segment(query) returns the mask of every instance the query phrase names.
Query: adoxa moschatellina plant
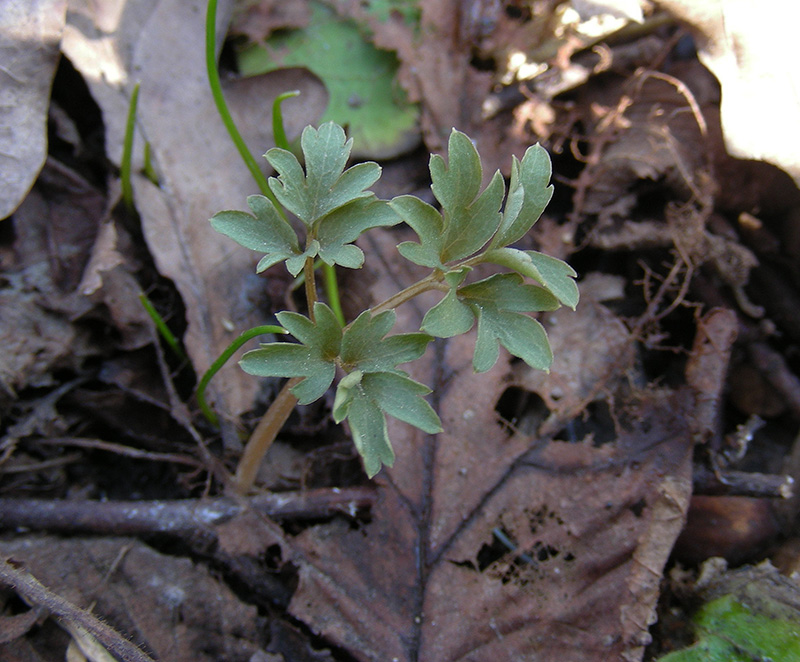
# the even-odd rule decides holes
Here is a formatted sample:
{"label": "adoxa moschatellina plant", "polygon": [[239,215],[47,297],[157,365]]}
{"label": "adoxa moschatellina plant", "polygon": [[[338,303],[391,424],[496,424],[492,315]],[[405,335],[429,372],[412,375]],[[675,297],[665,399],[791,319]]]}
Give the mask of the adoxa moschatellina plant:
{"label": "adoxa moschatellina plant", "polygon": [[[252,213],[224,210],[210,219],[214,229],[246,247],[264,254],[256,269],[260,273],[282,262],[293,276],[304,275],[308,315],[291,312],[276,313],[281,330],[291,334],[297,342],[269,342],[245,354],[239,364],[247,372],[257,376],[290,378],[259,426],[267,429],[257,449],[248,444],[236,477],[240,489],[249,489],[260,458],[296,404],[311,404],[335,384],[333,416],[338,424],[346,420],[370,478],[384,465],[392,466],[395,456],[387,433],[386,414],[432,434],[442,431],[440,418],[424,398],[431,390],[397,367],[420,358],[432,340],[465,334],[478,324],[472,365],[477,373],[488,370],[498,361],[500,345],[535,369],[548,370],[553,357],[545,330],[530,314],[557,309],[562,304],[575,308],[579,299],[574,270],[563,261],[536,251],[524,251],[512,247],[538,220],[553,194],[549,154],[538,144],[529,148],[521,160],[513,157],[509,187],[498,170],[482,192],[482,167],[478,152],[468,136],[454,129],[449,138],[447,159],[435,154],[430,158],[431,187],[441,210],[409,194],[381,201],[369,189],[381,176],[381,167],[372,161],[346,168],[352,144],[341,127],[332,122],[303,130],[301,144],[305,167],[287,149],[273,148],[264,156],[279,175],[268,180],[277,204],[261,194],[247,198]],[[404,258],[431,271],[426,276],[347,323],[319,298],[314,277],[315,262],[352,269],[362,268],[366,255],[353,242],[368,229],[405,223],[417,234],[418,242],[401,242],[396,248]],[[443,298],[422,317],[419,332],[391,335],[396,308],[423,292],[440,291]],[[478,264],[497,265],[498,273],[479,279],[469,277]],[[298,218],[304,228],[302,240],[288,221],[286,211]]]}

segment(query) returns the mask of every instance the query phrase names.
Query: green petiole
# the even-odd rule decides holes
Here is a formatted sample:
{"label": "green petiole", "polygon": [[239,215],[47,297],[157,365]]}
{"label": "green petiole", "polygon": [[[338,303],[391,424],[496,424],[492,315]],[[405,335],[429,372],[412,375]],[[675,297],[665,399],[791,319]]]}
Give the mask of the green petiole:
{"label": "green petiole", "polygon": [[273,103],[272,115],[273,131],[273,135],[276,147],[287,150],[289,150],[289,144],[286,136],[281,107],[282,102],[287,99],[299,96],[299,90],[284,92],[278,96]]}
{"label": "green petiole", "polygon": [[276,325],[264,325],[249,329],[236,338],[211,365],[198,384],[195,395],[199,406],[206,419],[213,425],[219,426],[219,419],[209,406],[205,398],[205,391],[210,381],[213,377],[242,345],[258,335],[271,334],[287,334],[286,330]]}

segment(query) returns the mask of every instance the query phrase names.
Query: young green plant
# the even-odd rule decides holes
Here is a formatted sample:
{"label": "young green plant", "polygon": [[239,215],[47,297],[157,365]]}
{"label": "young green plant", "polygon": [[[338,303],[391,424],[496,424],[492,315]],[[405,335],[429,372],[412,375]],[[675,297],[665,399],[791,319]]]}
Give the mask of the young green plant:
{"label": "young green plant", "polygon": [[[289,379],[262,422],[275,436],[296,403],[308,404],[322,397],[335,384],[333,419],[340,424],[346,420],[368,476],[373,477],[383,465],[392,466],[395,457],[387,431],[386,414],[433,434],[441,431],[441,420],[424,398],[431,390],[413,379],[398,366],[421,358],[431,340],[465,334],[478,324],[472,365],[477,373],[489,370],[499,358],[501,346],[536,369],[548,370],[553,358],[546,332],[530,313],[553,310],[563,304],[575,308],[579,299],[574,270],[563,261],[536,251],[513,248],[538,220],[553,194],[549,154],[539,144],[529,148],[521,160],[513,157],[509,187],[498,170],[483,191],[481,158],[469,137],[454,129],[449,138],[447,160],[437,154],[430,158],[431,187],[440,209],[409,194],[381,201],[370,189],[381,176],[381,167],[371,161],[347,167],[352,144],[341,127],[331,122],[316,128],[306,127],[300,139],[304,165],[287,149],[273,148],[264,155],[279,176],[268,179],[271,196],[253,195],[247,200],[251,213],[223,210],[211,218],[212,227],[245,247],[264,254],[256,267],[259,273],[281,263],[294,276],[304,273],[308,313],[279,312],[277,322],[298,342],[271,342],[246,353],[239,364],[251,375]],[[363,252],[354,242],[369,229],[407,223],[419,239],[398,244],[400,256],[430,271],[423,277],[345,324],[326,303],[319,300],[313,275],[315,262],[359,270],[366,260]],[[397,307],[427,291],[441,291],[442,299],[425,313],[418,332],[390,335]],[[248,491],[267,445],[262,438],[259,449],[246,448],[236,475],[238,490]],[[501,271],[477,280],[472,275],[477,264],[496,265]],[[288,221],[286,211],[298,218],[302,237]]]}

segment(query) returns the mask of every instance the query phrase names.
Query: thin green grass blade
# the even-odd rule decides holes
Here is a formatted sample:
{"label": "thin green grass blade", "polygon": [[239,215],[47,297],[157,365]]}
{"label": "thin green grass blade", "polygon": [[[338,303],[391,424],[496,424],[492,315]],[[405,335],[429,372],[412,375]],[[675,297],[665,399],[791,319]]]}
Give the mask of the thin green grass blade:
{"label": "thin green grass blade", "polygon": [[140,85],[137,81],[135,85],[130,99],[123,145],[123,153],[120,168],[121,188],[122,200],[128,212],[134,212],[134,207],[131,174],[132,153],[138,98]]}
{"label": "thin green grass blade", "polygon": [[252,328],[244,332],[229,345],[207,370],[198,384],[195,394],[196,399],[203,414],[210,423],[215,426],[219,426],[219,419],[208,404],[205,398],[205,392],[209,383],[214,376],[244,343],[259,335],[280,333],[284,334],[288,333],[284,328],[276,325],[265,325]]}
{"label": "thin green grass blade", "polygon": [[140,293],[139,298],[142,305],[154,323],[159,334],[178,358],[187,362],[187,358],[180,345],[180,343],[168,327],[165,321],[157,311],[145,293]]}

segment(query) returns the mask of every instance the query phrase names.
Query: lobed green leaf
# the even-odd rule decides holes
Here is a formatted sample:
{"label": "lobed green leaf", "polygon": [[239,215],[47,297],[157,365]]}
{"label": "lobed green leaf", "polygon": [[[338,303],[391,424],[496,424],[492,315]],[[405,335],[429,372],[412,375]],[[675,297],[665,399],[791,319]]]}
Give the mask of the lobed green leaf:
{"label": "lobed green leaf", "polygon": [[241,358],[240,365],[248,374],[276,377],[304,377],[292,390],[300,404],[308,404],[323,396],[335,378],[336,362],[342,343],[342,329],[333,311],[325,303],[317,302],[314,307],[315,321],[295,312],[281,312],[276,315],[282,326],[302,344],[284,343],[269,343],[247,353]]}
{"label": "lobed green leaf", "polygon": [[499,310],[521,312],[533,312],[554,310],[559,307],[559,303],[555,296],[545,289],[535,285],[525,283],[519,274],[509,273],[495,274],[485,279],[470,284],[459,289],[458,295],[465,303],[477,305],[480,309],[495,308]]}
{"label": "lobed green leaf", "polygon": [[482,168],[479,154],[471,139],[463,133],[453,129],[450,135],[448,143],[448,159],[447,163],[440,155],[432,155],[429,166],[432,180],[431,190],[445,209],[451,209],[467,207],[474,201],[479,192],[482,179]]}
{"label": "lobed green leaf", "polygon": [[394,198],[390,203],[391,208],[417,233],[421,243],[409,242],[404,242],[398,245],[398,251],[407,259],[416,264],[431,268],[444,268],[440,255],[442,251],[443,221],[441,214],[432,206],[413,196],[405,195]]}
{"label": "lobed green leaf", "polygon": [[308,404],[322,397],[331,385],[335,376],[335,363],[324,359],[318,350],[298,344],[284,343],[269,343],[246,353],[239,362],[244,371],[253,375],[265,377],[304,377],[292,390],[300,404]]}
{"label": "lobed green leaf", "polygon": [[504,346],[511,354],[520,358],[533,368],[548,371],[553,359],[552,351],[545,331],[539,322],[524,314],[489,308],[483,308],[480,313],[478,321],[478,330],[473,361],[473,367],[476,372],[488,371],[496,362],[499,356],[498,343]]}
{"label": "lobed green leaf", "polygon": [[455,207],[443,207],[445,211],[445,229],[440,256],[442,262],[448,262],[469,257],[482,248],[496,232],[501,220],[500,210],[505,192],[505,184],[502,176],[498,170],[482,194],[468,205]]}
{"label": "lobed green leaf", "polygon": [[319,246],[318,256],[329,265],[337,265],[349,268],[360,268],[364,261],[364,255],[360,248],[352,244],[363,232],[374,227],[395,225],[402,220],[388,203],[371,196],[357,199],[333,211],[320,220],[317,235]]}
{"label": "lobed green leaf", "polygon": [[394,311],[385,311],[373,317],[369,311],[365,311],[345,330],[341,347],[341,361],[349,369],[369,373],[385,371],[394,372],[397,365],[418,359],[423,355],[432,337],[424,333],[414,333],[400,334],[384,338],[394,324],[396,317]]}
{"label": "lobed green leaf", "polygon": [[216,214],[210,219],[213,228],[218,232],[229,237],[246,248],[265,253],[257,268],[259,273],[279,262],[304,255],[300,249],[298,239],[292,227],[283,219],[270,201],[262,195],[248,196],[247,203],[255,215],[240,211],[223,211]]}
{"label": "lobed green leaf", "polygon": [[552,352],[544,329],[539,323],[523,313],[551,310],[560,307],[557,298],[545,288],[525,283],[521,275],[515,273],[493,274],[485,279],[459,288],[457,280],[453,279],[451,290],[437,305],[430,309],[423,319],[421,329],[437,337],[451,337],[468,331],[477,317],[478,329],[473,364],[476,373],[486,371],[495,364],[499,356],[499,345],[503,345],[513,355],[519,357],[534,368],[547,370],[552,362]]}
{"label": "lobed green leaf", "polygon": [[445,297],[424,315],[421,325],[421,330],[436,337],[447,338],[466,333],[472,328],[475,318],[472,308],[460,300],[457,293],[457,288],[465,279],[471,269],[466,268],[458,270],[454,270],[445,274],[445,280],[450,288]]}
{"label": "lobed green leaf", "polygon": [[553,195],[553,186],[549,184],[552,172],[551,160],[546,150],[537,143],[527,149],[521,162],[514,158],[512,164],[512,168],[508,199],[502,221],[491,245],[494,248],[507,246],[523,237],[540,217]]}
{"label": "lobed green leaf", "polygon": [[352,140],[347,140],[343,128],[332,122],[328,122],[316,129],[309,126],[304,129],[301,138],[301,144],[306,166],[305,172],[296,157],[288,151],[274,147],[264,155],[279,174],[278,178],[270,178],[269,185],[279,202],[309,227],[331,212],[357,199],[372,196],[371,192],[365,190],[380,178],[381,168],[374,162],[361,163],[344,171],[352,146]]}
{"label": "lobed green leaf", "polygon": [[430,392],[428,388],[403,374],[384,372],[366,374],[356,369],[339,382],[333,408],[333,418],[338,423],[348,419],[356,447],[364,461],[365,469],[369,477],[374,476],[383,465],[392,466],[395,457],[388,435],[385,413],[433,434],[442,431],[439,417],[422,396]]}
{"label": "lobed green leaf", "polygon": [[578,275],[566,262],[536,251],[523,251],[507,247],[487,251],[483,257],[485,261],[512,269],[524,276],[534,279],[549,291],[563,304],[575,309],[579,299],[579,291],[574,279]]}

